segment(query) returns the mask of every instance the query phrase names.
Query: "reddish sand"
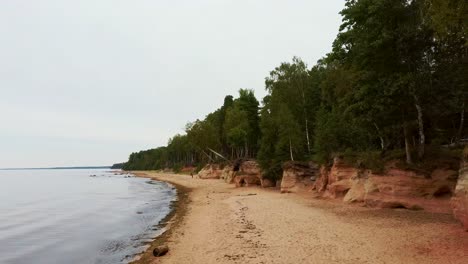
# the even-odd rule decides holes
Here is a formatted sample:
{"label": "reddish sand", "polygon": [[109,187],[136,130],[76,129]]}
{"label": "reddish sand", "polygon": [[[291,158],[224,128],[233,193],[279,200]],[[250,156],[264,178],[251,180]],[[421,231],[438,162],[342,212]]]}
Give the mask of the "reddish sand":
{"label": "reddish sand", "polygon": [[[450,214],[438,214],[400,209],[371,209],[312,198],[310,194],[281,194],[276,189],[262,189],[257,187],[237,188],[220,180],[207,180],[193,179],[189,176],[151,173],[139,173],[139,175],[173,183],[192,190],[183,194],[189,197],[181,200],[184,204],[178,209],[170,231],[154,242],[152,246],[137,263],[207,264],[212,263],[327,263],[422,263],[468,263],[468,232],[464,232]],[[151,255],[151,248],[161,243],[167,244],[171,251],[165,256],[154,259]]]}

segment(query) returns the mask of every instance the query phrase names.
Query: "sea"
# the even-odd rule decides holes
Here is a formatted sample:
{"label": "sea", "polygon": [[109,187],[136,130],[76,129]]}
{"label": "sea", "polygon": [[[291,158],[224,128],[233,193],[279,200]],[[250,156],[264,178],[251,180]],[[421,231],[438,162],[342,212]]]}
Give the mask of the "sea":
{"label": "sea", "polygon": [[172,206],[177,197],[177,190],[169,184],[144,178],[138,178],[128,174],[107,169],[44,169],[0,170],[0,264],[84,264],[88,263],[103,264],[127,263],[144,250],[149,242],[163,231],[159,224],[172,211]]}

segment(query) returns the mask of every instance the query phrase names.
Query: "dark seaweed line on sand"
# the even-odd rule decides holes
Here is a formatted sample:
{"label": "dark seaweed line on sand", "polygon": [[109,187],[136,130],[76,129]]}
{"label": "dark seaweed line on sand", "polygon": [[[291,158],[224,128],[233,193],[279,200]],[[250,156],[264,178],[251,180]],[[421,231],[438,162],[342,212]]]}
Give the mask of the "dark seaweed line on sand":
{"label": "dark seaweed line on sand", "polygon": [[175,187],[177,191],[177,199],[171,202],[170,207],[170,213],[165,216],[156,226],[161,230],[165,230],[161,234],[155,237],[152,242],[145,243],[150,246],[144,251],[140,253],[135,256],[136,260],[128,262],[131,264],[146,264],[150,263],[154,258],[152,253],[154,248],[165,243],[172,233],[181,223],[186,213],[189,201],[189,194],[192,189],[175,183],[161,180],[153,177],[149,177],[146,173],[135,173],[130,171],[129,173],[136,175],[143,176],[155,181],[165,182]]}

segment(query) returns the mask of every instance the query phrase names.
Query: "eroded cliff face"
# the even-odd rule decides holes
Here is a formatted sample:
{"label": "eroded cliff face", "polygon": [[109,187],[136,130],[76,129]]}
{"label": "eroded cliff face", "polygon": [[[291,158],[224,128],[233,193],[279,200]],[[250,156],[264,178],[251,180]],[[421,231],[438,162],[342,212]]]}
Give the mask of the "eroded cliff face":
{"label": "eroded cliff face", "polygon": [[[248,179],[252,182],[251,185],[253,184],[260,185],[264,188],[273,187],[275,187],[275,183],[272,181],[268,179],[263,177],[263,174],[259,164],[254,160],[245,160],[240,163],[239,171],[237,173],[241,178]],[[253,179],[256,178],[258,179]]]}
{"label": "eroded cliff face", "polygon": [[235,174],[233,180],[236,186],[237,187],[257,185],[261,185],[262,173],[258,163],[253,160],[239,160],[234,165],[233,169]]}
{"label": "eroded cliff face", "polygon": [[281,193],[291,192],[295,192],[312,190],[314,183],[319,172],[319,169],[317,165],[311,162],[307,163],[301,162],[286,162],[283,166],[283,172],[281,184]]}
{"label": "eroded cliff face", "polygon": [[465,230],[468,231],[468,147],[466,147],[464,152],[464,156],[460,166],[459,175],[457,183],[451,203],[453,211],[455,218],[459,220],[462,224]]}
{"label": "eroded cliff face", "polygon": [[235,173],[233,170],[233,166],[229,165],[227,166],[225,166],[221,173],[221,174],[220,178],[224,180],[226,183],[230,184],[234,183],[234,179]]}
{"label": "eroded cliff face", "polygon": [[274,183],[262,177],[262,172],[259,165],[256,161],[252,160],[237,160],[231,165],[224,166],[224,168],[217,164],[209,164],[204,167],[198,174],[200,179],[223,179],[227,183],[234,184],[238,187],[247,186],[260,185],[263,187],[270,187],[274,186]]}
{"label": "eroded cliff face", "polygon": [[369,170],[358,169],[345,164],[342,159],[336,158],[331,169],[322,168],[319,177],[315,183],[314,189],[325,197],[339,199],[349,203],[358,202],[370,207],[391,208],[423,209],[428,211],[437,212],[450,212],[450,198],[455,189],[457,176],[457,172],[448,168],[441,168],[434,171],[429,176],[411,171],[399,169],[393,164],[388,164],[384,174],[376,174]]}
{"label": "eroded cliff face", "polygon": [[222,170],[218,164],[207,164],[203,169],[198,172],[198,175],[200,179],[220,179],[221,175],[223,171]]}
{"label": "eroded cliff face", "polygon": [[[318,166],[311,162],[307,163],[301,162],[288,162],[283,165],[283,176],[279,186],[282,192],[299,192],[304,191],[313,192],[317,196],[333,199],[339,199],[347,203],[358,203],[368,207],[387,208],[403,208],[415,210],[424,210],[432,212],[452,213],[463,225],[468,232],[468,147],[464,151],[464,156],[459,173],[448,166],[436,169],[430,175],[401,169],[391,163],[387,164],[385,172],[381,174],[375,173],[370,170],[360,169],[347,165],[341,158],[335,158],[332,167]],[[238,187],[258,185],[265,187],[274,187],[279,185],[263,177],[259,164],[253,160],[239,160],[223,168],[216,164],[210,164],[204,167],[198,174],[201,179],[222,179],[228,183],[234,184]]]}

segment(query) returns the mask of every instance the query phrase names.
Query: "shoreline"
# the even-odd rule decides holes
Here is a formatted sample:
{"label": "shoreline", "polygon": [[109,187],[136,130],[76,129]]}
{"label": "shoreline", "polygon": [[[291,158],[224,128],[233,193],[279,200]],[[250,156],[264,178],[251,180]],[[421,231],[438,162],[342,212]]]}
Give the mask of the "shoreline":
{"label": "shoreline", "polygon": [[[378,209],[349,205],[311,197],[310,193],[296,194],[290,193],[282,194],[276,190],[257,187],[249,187],[237,188],[220,180],[210,180],[192,179],[189,175],[163,174],[152,171],[130,172],[137,176],[167,182],[187,191],[180,199],[174,213],[167,222],[164,233],[154,239],[139,260],[131,262],[136,264],[169,263],[187,263],[191,264],[204,263],[249,263],[253,264],[266,263],[389,263],[458,263],[463,264],[468,257],[468,236],[450,214],[413,211],[402,209]],[[152,256],[152,248],[164,243],[169,246],[169,253],[162,257],[156,258]]]}
{"label": "shoreline", "polygon": [[190,199],[189,195],[192,189],[177,183],[159,179],[155,175],[151,175],[151,171],[146,172],[144,171],[128,171],[126,172],[135,176],[135,177],[146,178],[171,184],[177,191],[177,199],[171,205],[171,212],[163,218],[157,226],[161,228],[162,233],[154,238],[148,243],[148,247],[142,252],[136,255],[133,260],[128,263],[130,264],[148,264],[154,261],[153,251],[155,247],[162,245],[168,240],[174,230],[178,228],[183,220],[187,212]]}

